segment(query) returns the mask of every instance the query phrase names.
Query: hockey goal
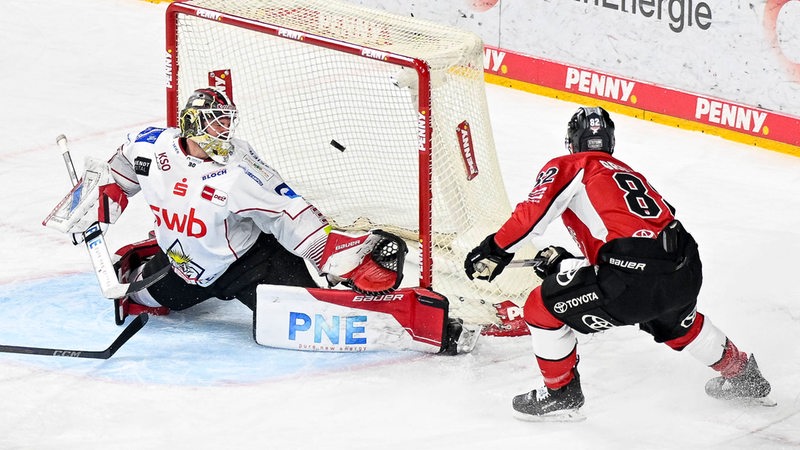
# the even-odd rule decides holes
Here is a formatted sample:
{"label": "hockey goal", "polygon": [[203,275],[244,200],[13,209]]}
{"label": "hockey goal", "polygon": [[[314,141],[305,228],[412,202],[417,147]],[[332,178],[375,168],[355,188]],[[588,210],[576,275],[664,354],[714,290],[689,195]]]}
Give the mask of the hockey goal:
{"label": "hockey goal", "polygon": [[[469,280],[462,269],[466,253],[510,216],[511,208],[500,173],[488,116],[483,75],[483,43],[475,34],[447,26],[331,0],[194,0],[170,4],[167,11],[167,108],[169,126],[176,126],[178,112],[193,89],[213,84],[225,88],[240,110],[240,124],[236,135],[248,141],[284,177],[290,187],[320,209],[335,228],[350,231],[380,228],[397,233],[409,241],[411,268],[406,267],[405,283],[430,288],[449,297],[452,314],[471,322],[487,323],[495,321],[493,303],[508,299],[520,305],[537,279],[530,269],[516,269],[491,283]],[[518,257],[533,257],[533,246],[518,253]]]}

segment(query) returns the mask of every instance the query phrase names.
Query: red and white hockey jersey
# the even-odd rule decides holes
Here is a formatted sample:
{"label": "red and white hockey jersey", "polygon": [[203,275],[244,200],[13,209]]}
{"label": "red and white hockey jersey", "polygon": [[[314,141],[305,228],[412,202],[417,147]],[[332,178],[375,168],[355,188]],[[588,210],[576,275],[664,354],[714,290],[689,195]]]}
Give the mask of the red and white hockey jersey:
{"label": "red and white hockey jersey", "polygon": [[115,180],[128,196],[141,192],[155,217],[155,235],[160,248],[167,254],[175,271],[189,283],[204,286],[210,285],[238,258],[251,248],[261,231],[274,235],[281,244],[296,255],[306,258],[318,265],[327,237],[327,221],[319,211],[294,192],[273,169],[262,162],[248,143],[238,139],[232,140],[234,146],[228,164],[223,165],[210,159],[198,159],[188,154],[182,147],[178,129],[148,128],[138,133],[132,133],[109,162]]}
{"label": "red and white hockey jersey", "polygon": [[546,164],[538,175],[534,187],[526,200],[517,205],[509,220],[500,228],[495,237],[496,244],[512,253],[526,237],[540,236],[551,222],[559,216],[580,248],[591,264],[596,264],[599,249],[604,243],[617,238],[632,237],[655,238],[660,231],[674,219],[674,211],[642,175],[609,154],[602,152],[583,152],[554,158]]}

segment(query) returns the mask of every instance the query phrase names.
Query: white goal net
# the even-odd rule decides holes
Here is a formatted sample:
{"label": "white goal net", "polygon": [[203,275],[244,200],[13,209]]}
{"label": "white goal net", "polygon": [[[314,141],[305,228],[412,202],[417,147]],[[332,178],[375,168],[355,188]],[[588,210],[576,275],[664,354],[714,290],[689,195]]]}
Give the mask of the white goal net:
{"label": "white goal net", "polygon": [[[249,141],[270,165],[283,176],[291,188],[323,212],[335,228],[350,231],[380,228],[402,235],[411,244],[404,284],[428,287],[449,297],[452,315],[483,324],[495,320],[492,304],[506,299],[521,304],[537,279],[530,269],[515,269],[490,283],[468,280],[462,267],[467,252],[507,219],[511,210],[498,165],[487,108],[483,75],[483,43],[475,34],[447,26],[331,0],[195,0],[171,4],[167,13],[167,47],[168,123],[175,126],[179,109],[194,89],[212,84],[226,88],[241,112],[237,136]],[[533,257],[533,246],[518,253],[517,258]]]}

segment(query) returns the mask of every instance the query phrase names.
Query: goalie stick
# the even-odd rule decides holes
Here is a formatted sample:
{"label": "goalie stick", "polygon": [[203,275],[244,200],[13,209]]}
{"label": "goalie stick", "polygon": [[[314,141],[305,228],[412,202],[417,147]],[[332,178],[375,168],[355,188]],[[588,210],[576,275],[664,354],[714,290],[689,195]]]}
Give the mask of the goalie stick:
{"label": "goalie stick", "polygon": [[[83,233],[84,241],[103,294],[106,298],[113,299],[115,303],[115,319],[118,325],[123,324],[118,315],[120,298],[124,297],[131,293],[139,291],[148,287],[165,276],[171,268],[169,265],[148,277],[132,283],[120,283],[117,276],[100,224],[96,221]],[[62,134],[55,139],[57,144],[62,151],[62,155],[69,177],[74,187],[79,181],[72,160],[66,136]],[[73,238],[74,243],[78,241]]]}
{"label": "goalie stick", "polygon": [[64,349],[22,346],[0,345],[0,352],[37,355],[98,359],[108,359],[112,356],[133,336],[147,323],[149,317],[146,313],[142,313],[133,319],[122,331],[106,350],[94,351]]}

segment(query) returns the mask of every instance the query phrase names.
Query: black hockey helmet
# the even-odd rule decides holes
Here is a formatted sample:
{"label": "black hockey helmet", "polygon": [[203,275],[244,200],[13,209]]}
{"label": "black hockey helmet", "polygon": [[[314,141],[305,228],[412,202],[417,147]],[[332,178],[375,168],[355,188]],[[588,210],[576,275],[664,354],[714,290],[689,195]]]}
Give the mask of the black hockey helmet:
{"label": "black hockey helmet", "polygon": [[614,123],[611,119],[608,112],[601,107],[579,107],[568,123],[568,127],[565,140],[565,146],[570,153],[575,153],[587,151],[602,151],[613,155],[615,145],[615,138],[614,133],[615,127]]}
{"label": "black hockey helmet", "polygon": [[[224,92],[216,88],[210,87],[195,90],[190,96],[184,108],[179,114],[179,124],[182,137],[192,140],[197,143],[214,160],[221,163],[226,163],[232,146],[229,141],[233,138],[235,128],[238,123],[238,112],[234,103]],[[214,128],[213,134],[209,134],[210,128]]]}

